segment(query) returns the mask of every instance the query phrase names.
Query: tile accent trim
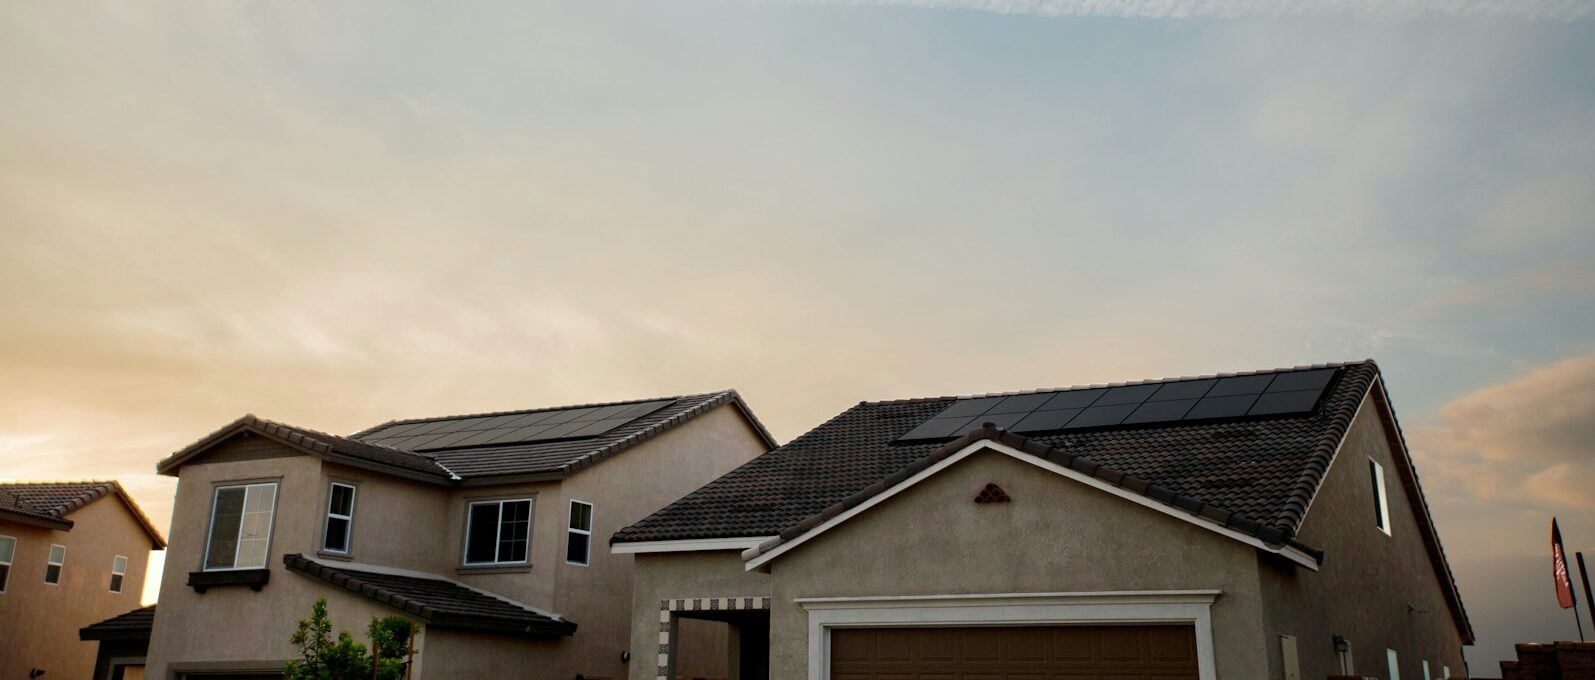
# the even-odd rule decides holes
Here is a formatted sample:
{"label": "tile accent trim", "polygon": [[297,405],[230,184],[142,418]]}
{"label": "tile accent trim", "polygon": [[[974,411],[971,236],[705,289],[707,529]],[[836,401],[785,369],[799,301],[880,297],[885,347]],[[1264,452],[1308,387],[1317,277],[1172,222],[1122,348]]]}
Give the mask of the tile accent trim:
{"label": "tile accent trim", "polygon": [[742,596],[738,597],[686,598],[659,600],[659,643],[657,661],[657,680],[670,680],[673,621],[676,612],[690,611],[751,610],[761,610],[768,611],[771,607],[771,596]]}

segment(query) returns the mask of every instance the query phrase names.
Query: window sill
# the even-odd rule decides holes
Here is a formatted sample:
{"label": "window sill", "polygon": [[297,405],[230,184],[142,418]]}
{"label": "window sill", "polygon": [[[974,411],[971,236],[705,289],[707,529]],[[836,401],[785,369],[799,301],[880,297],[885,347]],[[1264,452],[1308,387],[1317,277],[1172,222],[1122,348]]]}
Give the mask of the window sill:
{"label": "window sill", "polygon": [[210,587],[246,586],[254,591],[260,591],[269,581],[269,569],[248,569],[246,570],[204,571],[190,572],[187,584],[197,592],[203,594]]}
{"label": "window sill", "polygon": [[519,564],[517,565],[497,565],[463,566],[457,567],[457,575],[494,574],[517,573],[529,573],[532,568],[530,564]]}
{"label": "window sill", "polygon": [[352,556],[348,553],[338,553],[323,551],[318,551],[315,556],[319,559],[326,559],[349,562],[353,561]]}

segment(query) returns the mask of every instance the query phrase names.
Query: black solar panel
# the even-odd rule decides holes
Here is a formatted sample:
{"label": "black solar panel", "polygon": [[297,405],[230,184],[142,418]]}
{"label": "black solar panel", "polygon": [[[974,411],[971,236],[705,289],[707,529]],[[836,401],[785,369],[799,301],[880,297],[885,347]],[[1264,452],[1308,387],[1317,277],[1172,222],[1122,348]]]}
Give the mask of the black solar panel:
{"label": "black solar panel", "polygon": [[398,424],[370,432],[360,437],[363,441],[411,451],[420,451],[479,446],[492,446],[597,436],[672,404],[674,399],[638,403],[541,411],[528,413],[470,417]]}
{"label": "black solar panel", "polygon": [[1114,426],[1303,414],[1314,411],[1339,369],[1330,368],[1254,375],[1186,380],[1114,387],[961,399],[898,438],[900,442],[944,439],[962,434],[987,423],[1022,434],[1032,434]]}

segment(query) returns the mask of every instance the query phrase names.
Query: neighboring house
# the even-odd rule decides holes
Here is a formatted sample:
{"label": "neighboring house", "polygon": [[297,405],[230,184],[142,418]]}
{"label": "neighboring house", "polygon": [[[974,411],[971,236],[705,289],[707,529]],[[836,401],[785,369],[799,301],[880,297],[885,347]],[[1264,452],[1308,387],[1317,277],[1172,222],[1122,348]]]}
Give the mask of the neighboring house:
{"label": "neighboring house", "polygon": [[156,610],[153,604],[83,627],[78,631],[79,639],[97,644],[97,651],[92,676],[93,680],[142,680],[145,676],[147,653]]}
{"label": "neighboring house", "polygon": [[[613,536],[612,552],[635,555],[633,650],[632,680],[698,674],[752,680],[913,678],[954,671],[958,677],[1124,677],[1318,680],[1340,674],[1413,680],[1464,675],[1462,648],[1474,638],[1376,364],[1364,362],[1021,393],[860,403],[786,445],[750,462]],[[674,636],[688,624],[726,627],[728,643],[719,650],[683,649]]]}
{"label": "neighboring house", "polygon": [[158,471],[179,478],[168,556],[148,654],[149,678],[275,678],[295,653],[289,639],[317,598],[326,598],[333,624],[363,640],[371,617],[402,614],[420,626],[413,678],[620,678],[627,673],[632,558],[603,551],[605,536],[776,445],[733,390],[671,398],[388,422],[345,438],[246,416],[163,460]]}
{"label": "neighboring house", "polygon": [[40,674],[51,679],[91,677],[95,664],[95,650],[77,639],[79,628],[140,606],[149,551],[165,547],[164,539],[118,482],[112,481],[0,483],[0,678],[28,678]]}

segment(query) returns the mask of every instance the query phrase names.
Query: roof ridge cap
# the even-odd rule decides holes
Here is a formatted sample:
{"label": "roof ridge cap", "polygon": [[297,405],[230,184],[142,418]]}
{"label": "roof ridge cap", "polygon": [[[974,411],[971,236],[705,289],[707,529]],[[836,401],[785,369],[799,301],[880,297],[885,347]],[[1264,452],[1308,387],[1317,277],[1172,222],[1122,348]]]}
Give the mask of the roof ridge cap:
{"label": "roof ridge cap", "polygon": [[1378,366],[1372,358],[1357,360],[1311,364],[1244,371],[1194,375],[1174,376],[1105,383],[1082,384],[1045,388],[1033,388],[1009,391],[904,398],[874,401],[860,401],[858,405],[885,405],[928,402],[941,400],[1017,396],[1021,395],[1131,386],[1195,380],[1249,376],[1254,375],[1334,368],[1368,364]]}
{"label": "roof ridge cap", "polygon": [[729,392],[735,392],[734,388],[698,393],[617,400],[604,402],[582,403],[496,411],[425,417],[393,419],[379,425],[370,427],[347,436],[350,437],[365,434],[387,426],[460,419],[524,414],[538,412],[642,403],[665,400],[678,400],[691,398],[719,396]]}

